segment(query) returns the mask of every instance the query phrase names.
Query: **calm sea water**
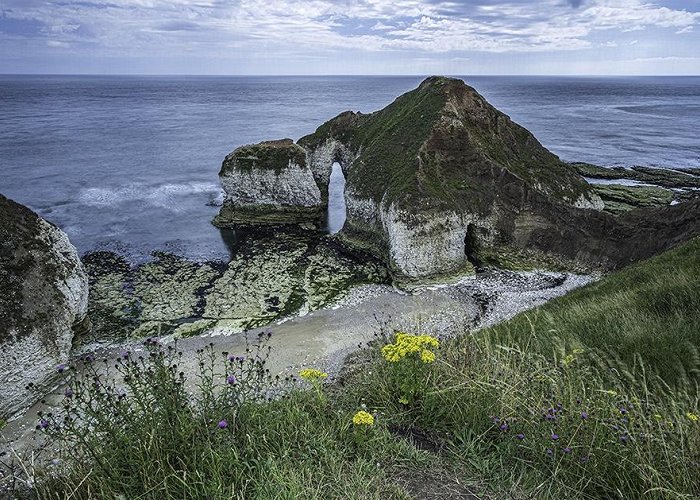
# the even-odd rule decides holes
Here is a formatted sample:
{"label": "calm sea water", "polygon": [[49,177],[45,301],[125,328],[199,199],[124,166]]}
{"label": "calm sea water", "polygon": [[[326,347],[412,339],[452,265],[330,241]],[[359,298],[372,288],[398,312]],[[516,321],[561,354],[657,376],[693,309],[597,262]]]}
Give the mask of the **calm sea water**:
{"label": "calm sea water", "polygon": [[[27,205],[65,230],[81,252],[97,249],[114,249],[139,259],[158,248],[199,259],[227,257],[230,235],[209,224],[218,209],[209,204],[221,196],[216,175],[224,156],[238,145],[287,136],[296,140],[340,112],[349,109],[367,112],[381,108],[422,80],[418,77],[160,77],[0,76],[0,193]],[[534,133],[543,144],[566,160],[586,161],[603,165],[641,165],[679,167],[700,167],[700,77],[624,78],[463,77],[497,107]]]}

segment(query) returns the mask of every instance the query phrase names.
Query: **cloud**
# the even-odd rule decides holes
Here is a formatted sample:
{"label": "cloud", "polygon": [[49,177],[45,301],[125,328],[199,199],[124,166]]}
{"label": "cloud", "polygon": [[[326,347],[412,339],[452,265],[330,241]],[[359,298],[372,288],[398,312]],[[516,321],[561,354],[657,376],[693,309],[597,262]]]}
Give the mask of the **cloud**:
{"label": "cloud", "polygon": [[162,31],[198,31],[202,29],[200,25],[196,23],[184,21],[172,21],[160,25],[155,29]]}
{"label": "cloud", "polygon": [[[278,0],[273,2],[258,0],[0,0],[0,41],[10,36],[37,40],[37,46],[67,47],[95,56],[118,56],[171,57],[175,54],[188,53],[217,57],[271,57],[333,56],[339,53],[405,53],[420,57],[447,53],[460,58],[476,52],[497,53],[536,53],[604,48],[608,51],[627,44],[624,38],[626,32],[641,31],[645,37],[666,29],[665,37],[691,33],[700,19],[700,13],[647,0],[481,0],[467,2],[456,0]],[[17,48],[4,44],[8,52]]]}

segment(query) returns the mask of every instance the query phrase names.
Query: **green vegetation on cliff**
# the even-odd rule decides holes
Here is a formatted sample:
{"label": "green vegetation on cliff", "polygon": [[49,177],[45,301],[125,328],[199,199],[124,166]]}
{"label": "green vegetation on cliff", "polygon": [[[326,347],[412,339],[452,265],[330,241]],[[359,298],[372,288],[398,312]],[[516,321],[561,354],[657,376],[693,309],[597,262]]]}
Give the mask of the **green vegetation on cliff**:
{"label": "green vegetation on cliff", "polygon": [[[40,424],[51,439],[67,448],[68,470],[43,485],[47,498],[115,497],[372,499],[445,498],[543,498],[691,498],[700,495],[700,411],[698,405],[700,322],[700,238],[619,272],[495,327],[439,342],[425,336],[395,336],[391,331],[351,358],[336,381],[325,386],[322,372],[302,372],[310,391],[290,380],[274,382],[264,371],[265,346],[243,359],[203,352],[201,398],[188,397],[181,380],[198,374],[178,374],[176,349],[165,349],[150,341],[146,347],[153,353],[146,364],[125,354],[119,362],[128,377],[129,395],[114,397],[112,383],[94,384],[90,369],[84,386],[77,385],[68,406],[80,415],[82,406],[91,402],[91,432],[81,435],[80,427],[62,426],[56,417],[42,415]],[[287,391],[283,398],[264,399],[280,390]]]}
{"label": "green vegetation on cliff", "polygon": [[266,169],[278,172],[288,167],[289,163],[292,162],[302,167],[305,167],[306,161],[305,151],[290,139],[281,139],[283,140],[267,141],[258,144],[242,146],[238,148],[226,157],[222,165],[219,175],[223,175],[231,169],[236,168],[244,171],[248,171],[256,169]]}
{"label": "green vegetation on cliff", "polygon": [[486,212],[494,193],[485,188],[485,183],[494,182],[500,170],[506,171],[526,182],[529,186],[561,201],[574,202],[583,194],[590,193],[587,184],[566,165],[541,145],[528,131],[494,108],[472,88],[460,80],[442,77],[429,77],[416,89],[402,95],[385,108],[370,114],[346,112],[320,126],[314,133],[299,139],[299,144],[311,151],[329,139],[336,139],[359,156],[348,169],[348,181],[359,195],[378,201],[395,201],[404,207],[414,207],[418,201],[422,209],[437,208]]}

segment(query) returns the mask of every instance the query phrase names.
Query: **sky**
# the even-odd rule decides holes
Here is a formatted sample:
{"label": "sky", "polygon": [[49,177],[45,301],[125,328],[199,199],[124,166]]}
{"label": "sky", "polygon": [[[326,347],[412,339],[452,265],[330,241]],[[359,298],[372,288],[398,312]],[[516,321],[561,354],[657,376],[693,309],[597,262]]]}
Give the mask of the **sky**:
{"label": "sky", "polygon": [[224,0],[0,0],[0,73],[103,74],[219,74],[231,75],[380,74],[433,74],[686,75],[700,75],[700,0],[453,0],[282,0],[278,1]]}

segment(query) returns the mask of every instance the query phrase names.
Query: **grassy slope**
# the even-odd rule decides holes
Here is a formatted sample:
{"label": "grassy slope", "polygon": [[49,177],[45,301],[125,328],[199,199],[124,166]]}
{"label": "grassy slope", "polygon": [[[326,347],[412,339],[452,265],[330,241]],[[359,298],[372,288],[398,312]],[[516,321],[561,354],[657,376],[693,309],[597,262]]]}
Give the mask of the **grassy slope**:
{"label": "grassy slope", "polygon": [[[634,265],[545,305],[492,328],[492,332],[498,336],[529,336],[531,332],[555,332],[555,338],[568,343],[609,350],[631,363],[635,354],[639,354],[651,367],[668,380],[672,381],[684,374],[700,368],[697,352],[700,339],[700,239],[696,239],[650,260]],[[544,350],[554,347],[546,343],[540,343]]]}
{"label": "grassy slope", "polygon": [[[411,210],[419,200],[423,211],[427,206],[451,209],[473,209],[475,203],[480,207],[481,185],[469,186],[471,178],[482,176],[471,171],[475,166],[484,167],[489,161],[497,163],[553,196],[575,198],[588,191],[589,187],[552,153],[547,150],[524,128],[510,121],[505,115],[488,104],[485,99],[461,81],[442,77],[431,77],[417,88],[402,95],[383,109],[367,115],[344,113],[320,126],[314,133],[300,139],[298,144],[311,149],[332,136],[361,153],[350,171],[348,180],[361,194],[380,202],[386,194],[388,202],[398,201]],[[449,119],[444,124],[440,121],[446,115]],[[447,125],[451,119],[459,124]]]}
{"label": "grassy slope", "polygon": [[[88,498],[97,491],[104,497],[148,491],[142,498],[459,498],[452,496],[424,496],[448,485],[467,485],[484,498],[690,498],[700,494],[700,443],[697,390],[692,383],[680,384],[682,374],[700,366],[695,353],[700,337],[700,239],[624,270],[498,326],[442,343],[433,362],[387,363],[375,346],[360,353],[350,362],[345,373],[331,388],[291,392],[288,397],[270,402],[248,402],[232,409],[226,399],[168,403],[179,381],[166,382],[134,364],[140,388],[155,395],[143,409],[128,398],[115,407],[108,398],[98,414],[104,431],[90,434],[92,452],[115,473],[105,474],[93,464],[84,448],[72,463],[75,473],[50,484],[46,497]],[[350,418],[362,406],[375,415],[376,423],[369,429],[354,429]],[[230,432],[215,429],[220,417],[232,422]],[[645,358],[647,371],[638,370],[637,352]],[[648,373],[655,370],[675,385],[670,386]],[[416,448],[400,437],[410,436],[420,445]],[[122,421],[132,422],[122,429],[114,423]],[[165,423],[154,422],[160,414]]]}

